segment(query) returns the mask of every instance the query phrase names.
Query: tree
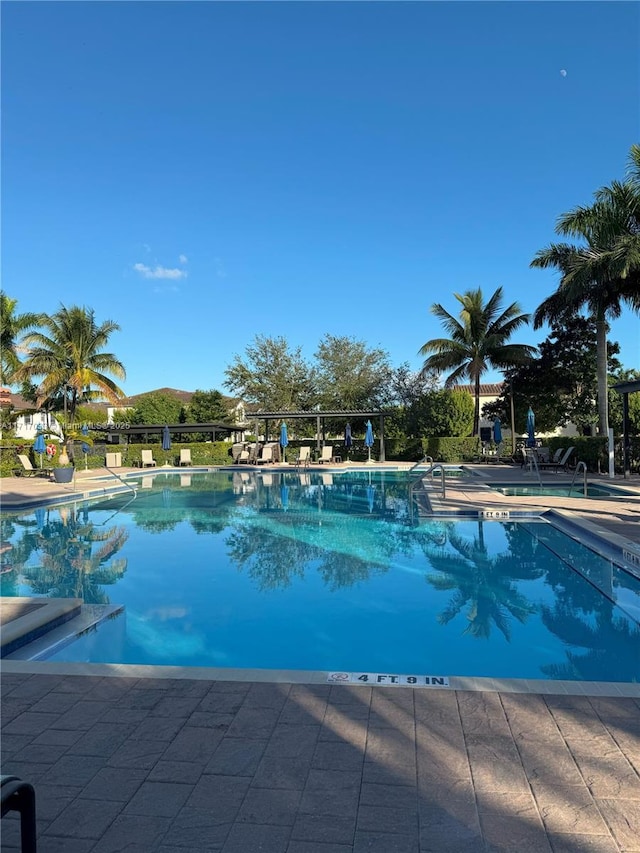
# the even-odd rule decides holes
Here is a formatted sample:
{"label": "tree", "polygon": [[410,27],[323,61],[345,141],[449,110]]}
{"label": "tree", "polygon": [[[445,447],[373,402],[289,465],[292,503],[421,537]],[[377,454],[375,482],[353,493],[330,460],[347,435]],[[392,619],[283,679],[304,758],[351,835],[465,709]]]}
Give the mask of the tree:
{"label": "tree", "polygon": [[41,324],[41,315],[31,312],[20,314],[16,314],[17,299],[12,299],[0,290],[0,384],[13,384],[14,376],[21,364],[19,353],[21,336],[30,329]]}
{"label": "tree", "polygon": [[620,316],[623,303],[627,303],[633,310],[640,311],[640,147],[635,145],[631,149],[630,177],[624,182],[616,182],[595,192],[595,202],[589,207],[578,207],[560,216],[555,231],[560,235],[580,238],[582,244],[553,243],[538,252],[531,263],[532,267],[557,269],[561,275],[559,288],[539,306],[534,315],[534,327],[538,328],[562,311],[588,309],[596,326],[597,342],[597,372],[599,432],[606,437],[608,429],[607,354],[607,320]]}
{"label": "tree", "polygon": [[62,304],[60,310],[50,316],[44,314],[41,318],[41,326],[46,331],[34,331],[27,334],[23,341],[30,346],[28,357],[15,374],[17,381],[30,380],[36,377],[43,377],[38,390],[38,406],[45,404],[47,400],[60,395],[67,401],[69,415],[73,420],[78,403],[86,402],[105,397],[112,403],[116,403],[124,393],[108,374],[123,380],[126,375],[124,367],[114,354],[102,351],[112,333],[120,329],[119,325],[110,319],[97,326],[94,310],[79,306],[66,307]]}
{"label": "tree", "polygon": [[261,335],[256,335],[254,342],[247,347],[244,359],[236,354],[231,365],[226,368],[224,386],[242,398],[244,402],[257,405],[262,411],[308,409],[313,399],[313,387],[310,368],[303,358],[300,347],[291,350],[287,341],[284,337],[273,338]]}
{"label": "tree", "polygon": [[343,337],[326,334],[319,344],[315,354],[316,363],[315,382],[317,390],[317,400],[323,409],[352,410],[372,408],[379,408],[391,402],[392,371],[388,354],[380,348],[369,348],[365,342],[351,337]]}
{"label": "tree", "polygon": [[498,287],[485,305],[481,289],[453,295],[462,305],[459,321],[437,303],[431,306],[431,312],[440,319],[452,338],[431,339],[420,348],[419,354],[428,356],[423,365],[422,372],[434,370],[441,372],[451,371],[444,385],[449,388],[464,377],[468,377],[474,385],[475,406],[473,426],[473,436],[478,434],[480,407],[480,381],[483,374],[491,367],[502,369],[526,363],[533,355],[535,348],[528,345],[509,344],[508,340],[517,329],[529,322],[529,315],[520,313],[520,307],[516,301],[502,311],[502,288]]}
{"label": "tree", "polygon": [[[538,356],[525,365],[505,372],[505,389],[499,399],[483,407],[483,415],[490,419],[500,418],[504,424],[510,422],[511,393],[513,393],[516,432],[525,433],[527,412],[530,405],[535,413],[537,430],[541,432],[552,431],[571,422],[586,433],[597,421],[596,348],[596,334],[591,321],[580,315],[564,313],[554,318],[549,336],[538,345]],[[615,357],[619,351],[618,344],[609,344],[608,367],[613,372],[621,366]]]}
{"label": "tree", "polygon": [[127,419],[133,424],[157,424],[174,424],[178,422],[182,406],[181,401],[172,395],[160,393],[149,393],[140,396],[136,404],[130,412]]}
{"label": "tree", "polygon": [[427,435],[437,437],[462,436],[468,436],[472,431],[474,419],[474,401],[467,391],[442,389],[444,390],[429,391],[413,403],[408,412],[408,424],[411,429],[411,435]]}
{"label": "tree", "polygon": [[188,423],[196,423],[229,422],[229,413],[221,392],[213,389],[208,391],[200,390],[195,391],[188,407],[186,421]]}

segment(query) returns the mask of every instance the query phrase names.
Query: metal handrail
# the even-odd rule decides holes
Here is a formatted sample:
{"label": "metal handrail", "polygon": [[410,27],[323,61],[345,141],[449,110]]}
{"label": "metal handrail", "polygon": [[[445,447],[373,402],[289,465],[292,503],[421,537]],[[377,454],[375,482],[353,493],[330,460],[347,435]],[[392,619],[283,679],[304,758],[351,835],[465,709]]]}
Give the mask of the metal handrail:
{"label": "metal handrail", "polygon": [[133,492],[135,497],[137,495],[137,491],[133,485],[127,482],[121,477],[112,469],[105,465],[106,470],[113,476],[121,482],[122,484]]}
{"label": "metal handrail", "polygon": [[433,467],[433,459],[430,455],[425,455],[422,459],[415,463],[409,470],[409,474],[413,472],[417,468],[421,465],[427,463],[425,462],[429,461]]}
{"label": "metal handrail", "polygon": [[583,461],[579,461],[576,466],[570,488],[569,495],[570,495],[573,488],[574,483],[581,465],[584,471],[583,484],[583,491],[584,497],[588,497],[587,470],[587,464]]}
{"label": "metal handrail", "polygon": [[445,482],[446,478],[444,466],[440,463],[436,463],[431,465],[424,474],[410,483],[409,488],[410,498],[413,498],[413,491],[417,484],[422,482],[425,476],[431,474],[432,482],[434,478],[434,470],[441,470],[442,490],[442,498],[446,500],[446,484]]}
{"label": "metal handrail", "polygon": [[525,459],[530,469],[535,468],[541,490],[543,488],[542,481],[536,453],[531,449],[525,449]]}

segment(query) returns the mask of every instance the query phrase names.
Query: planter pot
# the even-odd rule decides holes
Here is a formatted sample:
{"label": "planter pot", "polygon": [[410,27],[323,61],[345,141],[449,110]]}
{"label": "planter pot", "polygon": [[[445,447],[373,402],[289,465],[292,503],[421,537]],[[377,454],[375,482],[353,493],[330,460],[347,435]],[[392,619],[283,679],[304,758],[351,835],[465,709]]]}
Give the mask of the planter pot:
{"label": "planter pot", "polygon": [[73,479],[75,471],[73,467],[67,467],[65,468],[54,468],[53,473],[55,482],[60,483],[70,483]]}

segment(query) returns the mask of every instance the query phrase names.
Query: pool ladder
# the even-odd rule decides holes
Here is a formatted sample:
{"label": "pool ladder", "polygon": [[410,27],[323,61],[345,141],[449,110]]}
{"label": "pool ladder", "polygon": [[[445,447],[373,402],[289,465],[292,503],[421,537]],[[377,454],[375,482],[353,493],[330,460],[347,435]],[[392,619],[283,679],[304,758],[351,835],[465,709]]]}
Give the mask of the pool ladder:
{"label": "pool ladder", "polygon": [[584,497],[588,497],[587,470],[587,464],[583,461],[579,461],[576,466],[571,484],[569,491],[569,497],[571,494],[576,478],[578,474],[579,470],[583,469],[583,491]]}
{"label": "pool ladder", "polygon": [[[411,481],[409,485],[409,503],[412,520],[413,518],[413,507],[415,499],[414,491],[417,486],[422,483],[425,476],[431,474],[432,482],[434,479],[434,471],[439,470],[441,471],[442,500],[446,499],[446,479],[444,466],[440,463],[433,464],[431,457],[424,457],[430,459],[432,463],[430,467],[420,476]],[[410,472],[415,469],[426,460],[422,460],[410,468]]]}

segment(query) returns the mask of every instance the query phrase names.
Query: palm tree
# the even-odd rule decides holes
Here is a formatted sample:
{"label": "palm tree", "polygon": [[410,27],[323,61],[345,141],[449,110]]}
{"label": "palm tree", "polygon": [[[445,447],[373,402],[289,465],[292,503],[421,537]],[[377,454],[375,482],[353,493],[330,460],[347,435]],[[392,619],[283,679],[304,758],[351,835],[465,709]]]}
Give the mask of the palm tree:
{"label": "palm tree", "polygon": [[10,297],[0,290],[0,384],[12,384],[16,372],[21,364],[18,353],[20,336],[31,328],[41,325],[43,316],[31,312],[20,314],[16,313],[17,300]]}
{"label": "palm tree", "polygon": [[[15,375],[23,379],[42,377],[38,392],[38,405],[62,393],[65,401],[69,400],[69,414],[72,420],[79,402],[103,396],[114,404],[124,393],[107,374],[123,379],[126,375],[123,365],[113,354],[102,351],[112,333],[121,327],[110,319],[97,326],[93,309],[77,306],[66,307],[62,304],[60,310],[50,316],[43,316],[41,324],[45,331],[33,331],[23,338],[30,347],[29,356]],[[98,391],[91,391],[93,385]]]}
{"label": "palm tree", "polygon": [[603,436],[608,434],[607,356],[607,321],[620,316],[623,302],[640,312],[640,146],[635,145],[631,149],[629,175],[625,182],[614,181],[610,186],[599,189],[591,206],[579,207],[560,216],[555,229],[558,234],[580,238],[585,244],[553,243],[538,252],[531,263],[531,267],[544,268],[554,267],[562,274],[558,289],[539,306],[534,315],[534,328],[538,328],[564,311],[577,313],[584,308],[588,310],[596,326],[599,433]]}
{"label": "palm tree", "polygon": [[480,413],[480,381],[483,374],[491,367],[503,369],[526,363],[535,352],[535,348],[529,345],[509,344],[508,340],[519,327],[529,322],[529,315],[521,313],[520,306],[515,302],[502,311],[503,290],[500,286],[485,305],[481,289],[453,295],[462,305],[458,321],[439,304],[432,305],[431,312],[440,319],[452,338],[433,339],[424,344],[419,351],[420,355],[429,355],[422,367],[421,376],[433,370],[440,372],[452,370],[445,382],[446,387],[452,387],[460,378],[468,377],[474,385],[475,404],[473,434],[477,436]]}

